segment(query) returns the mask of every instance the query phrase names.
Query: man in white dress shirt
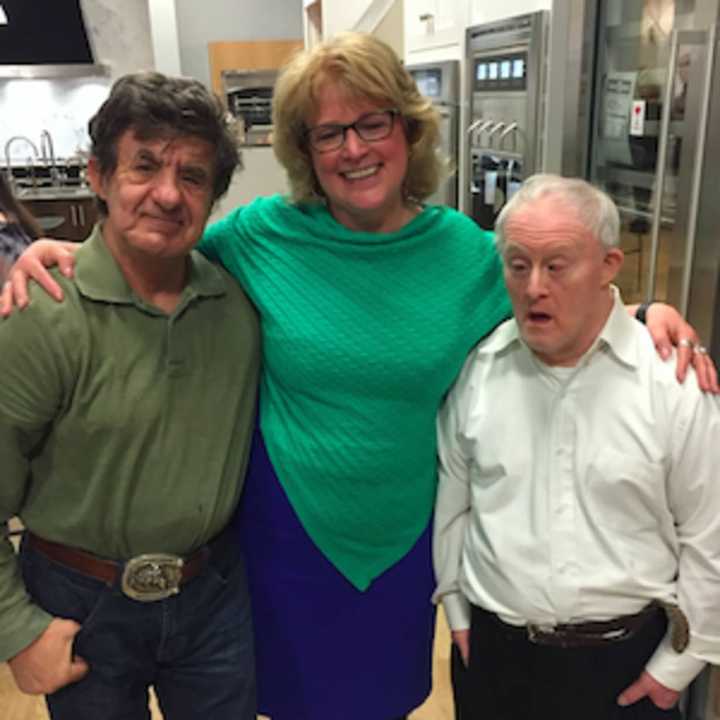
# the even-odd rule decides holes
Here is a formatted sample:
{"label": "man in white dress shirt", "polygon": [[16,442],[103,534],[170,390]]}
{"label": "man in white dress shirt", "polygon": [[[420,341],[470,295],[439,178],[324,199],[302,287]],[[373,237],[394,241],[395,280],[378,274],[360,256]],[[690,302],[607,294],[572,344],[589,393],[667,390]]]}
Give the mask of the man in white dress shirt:
{"label": "man in white dress shirt", "polygon": [[488,720],[650,718],[679,718],[678,695],[708,662],[720,663],[720,411],[717,398],[701,393],[693,376],[680,386],[675,380],[674,363],[660,360],[644,327],[628,315],[612,282],[622,264],[618,213],[610,198],[583,181],[540,174],[528,180],[500,214],[496,230],[515,317],[499,327],[472,351],[439,416],[440,482],[435,519],[436,600],[442,599],[454,640],[467,667],[456,690],[460,718]]}

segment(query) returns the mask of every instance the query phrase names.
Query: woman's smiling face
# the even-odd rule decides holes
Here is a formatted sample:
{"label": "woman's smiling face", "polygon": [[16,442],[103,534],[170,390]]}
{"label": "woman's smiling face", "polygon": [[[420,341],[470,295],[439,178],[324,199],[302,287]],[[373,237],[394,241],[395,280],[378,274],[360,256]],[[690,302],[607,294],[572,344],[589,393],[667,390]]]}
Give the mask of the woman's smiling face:
{"label": "woman's smiling face", "polygon": [[[349,229],[361,231],[390,232],[399,229],[413,217],[414,213],[405,206],[403,188],[408,162],[408,147],[403,119],[399,116],[394,118],[392,129],[387,137],[374,141],[364,141],[353,128],[346,131],[343,144],[336,150],[321,153],[310,146],[312,162],[317,179],[325,194],[330,211],[335,219]],[[331,124],[348,125],[365,114],[393,109],[370,100],[351,96],[335,83],[329,82],[317,91],[317,110],[308,120],[308,128]]]}

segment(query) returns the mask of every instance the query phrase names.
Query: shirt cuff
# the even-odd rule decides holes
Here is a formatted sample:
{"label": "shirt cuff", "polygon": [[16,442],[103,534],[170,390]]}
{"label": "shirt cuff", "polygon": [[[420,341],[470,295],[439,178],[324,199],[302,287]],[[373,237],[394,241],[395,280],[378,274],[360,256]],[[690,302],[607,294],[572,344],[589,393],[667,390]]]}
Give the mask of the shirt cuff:
{"label": "shirt cuff", "polygon": [[674,650],[671,645],[669,634],[666,634],[648,662],[645,669],[652,677],[663,685],[675,691],[683,691],[702,670],[705,666],[706,662],[695,657],[687,652],[679,653]]}
{"label": "shirt cuff", "polygon": [[7,661],[34,642],[47,628],[54,617],[35,605],[28,605],[21,613],[10,622],[0,635],[0,661]]}
{"label": "shirt cuff", "polygon": [[469,629],[471,622],[470,602],[459,592],[445,594],[442,598],[443,606],[449,627],[452,631]]}

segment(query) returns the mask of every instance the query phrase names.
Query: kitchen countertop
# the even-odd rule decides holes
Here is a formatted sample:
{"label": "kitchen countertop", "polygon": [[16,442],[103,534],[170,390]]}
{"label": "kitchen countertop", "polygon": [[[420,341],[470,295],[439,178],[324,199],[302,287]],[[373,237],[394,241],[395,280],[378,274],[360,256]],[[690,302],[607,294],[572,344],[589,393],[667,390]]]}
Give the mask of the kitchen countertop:
{"label": "kitchen countertop", "polygon": [[21,201],[44,200],[82,200],[96,197],[91,189],[85,186],[46,186],[33,188],[32,187],[16,189],[15,197]]}

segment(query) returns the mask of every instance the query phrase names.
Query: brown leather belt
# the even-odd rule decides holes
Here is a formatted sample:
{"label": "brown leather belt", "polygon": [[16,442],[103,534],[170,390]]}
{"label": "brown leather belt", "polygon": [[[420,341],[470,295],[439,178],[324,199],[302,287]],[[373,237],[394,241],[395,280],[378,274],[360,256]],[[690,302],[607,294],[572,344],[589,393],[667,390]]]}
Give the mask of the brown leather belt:
{"label": "brown leather belt", "polygon": [[504,622],[496,615],[476,606],[472,606],[472,611],[487,619],[492,619],[509,631],[524,635],[532,643],[540,645],[568,648],[601,646],[628,639],[637,633],[647,622],[663,614],[663,610],[659,605],[650,604],[638,613],[622,616],[606,621],[596,621],[551,625],[528,624],[523,626],[510,625]]}
{"label": "brown leather belt", "polygon": [[197,576],[206,566],[211,553],[209,545],[205,545],[186,558],[163,553],[151,553],[137,556],[125,562],[114,561],[102,558],[82,550],[44,539],[27,530],[26,539],[29,547],[39,552],[52,561],[113,586],[119,582],[124,593],[133,599],[146,602],[162,599],[178,593],[181,586]]}
{"label": "brown leather belt", "polygon": [[591,621],[583,623],[560,624],[547,627],[529,623],[526,628],[528,638],[531,642],[536,644],[569,648],[574,647],[599,646],[627,639],[632,636],[654,617],[662,614],[662,609],[654,605],[649,605],[638,613],[622,616],[606,621]]}

